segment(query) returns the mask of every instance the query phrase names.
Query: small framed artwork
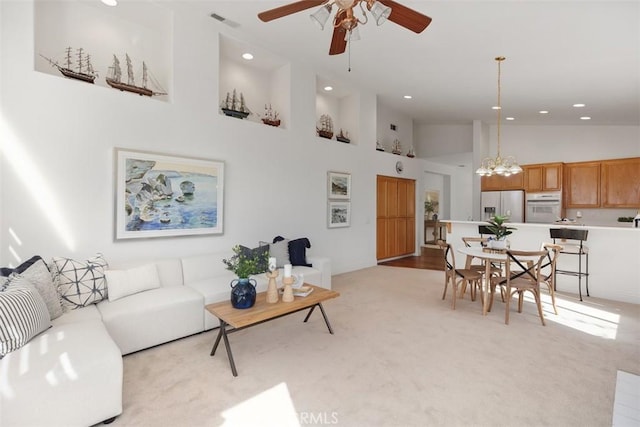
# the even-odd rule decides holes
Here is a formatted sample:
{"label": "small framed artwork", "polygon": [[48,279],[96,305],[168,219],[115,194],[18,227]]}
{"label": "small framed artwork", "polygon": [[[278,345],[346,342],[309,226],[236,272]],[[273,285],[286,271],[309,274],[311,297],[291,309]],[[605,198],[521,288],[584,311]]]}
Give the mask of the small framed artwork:
{"label": "small framed artwork", "polygon": [[328,201],[328,228],[350,227],[351,202],[336,201]]}
{"label": "small framed artwork", "polygon": [[186,235],[219,234],[223,232],[223,220],[224,162],[197,158],[185,157],[115,148],[116,199],[115,204],[116,213],[115,217],[116,239],[181,236]]}
{"label": "small framed artwork", "polygon": [[327,191],[328,195],[328,199],[332,199],[349,200],[351,197],[351,174],[347,173],[337,172],[331,172],[331,170],[328,174],[328,186]]}

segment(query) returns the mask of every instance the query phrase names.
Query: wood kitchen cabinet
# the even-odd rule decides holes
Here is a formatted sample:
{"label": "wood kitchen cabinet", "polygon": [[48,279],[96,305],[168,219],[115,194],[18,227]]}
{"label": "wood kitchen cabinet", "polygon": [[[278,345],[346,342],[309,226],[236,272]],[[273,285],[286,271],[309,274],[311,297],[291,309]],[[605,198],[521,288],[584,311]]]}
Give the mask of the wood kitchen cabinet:
{"label": "wood kitchen cabinet", "polygon": [[640,208],[640,157],[632,158],[612,160],[606,160],[601,162],[601,180],[600,184],[601,194],[601,207],[606,208]]}
{"label": "wood kitchen cabinet", "polygon": [[545,164],[541,164],[523,165],[524,175],[524,188],[526,192],[535,192],[558,191],[562,190],[563,176],[563,163],[547,163]]}
{"label": "wood kitchen cabinet", "polygon": [[640,208],[640,157],[590,162],[566,163],[564,166],[565,208]]}
{"label": "wood kitchen cabinet", "polygon": [[514,190],[520,190],[524,189],[524,173],[519,173],[507,177],[498,175],[486,176],[481,177],[481,191],[491,191]]}
{"label": "wood kitchen cabinet", "polygon": [[377,233],[376,256],[378,260],[404,255],[413,254],[415,250],[416,233],[415,228],[415,181],[406,179],[382,176],[377,176],[377,222],[376,227]]}
{"label": "wood kitchen cabinet", "polygon": [[601,162],[579,162],[575,163],[564,163],[564,192],[565,208],[596,208],[600,207],[600,180]]}

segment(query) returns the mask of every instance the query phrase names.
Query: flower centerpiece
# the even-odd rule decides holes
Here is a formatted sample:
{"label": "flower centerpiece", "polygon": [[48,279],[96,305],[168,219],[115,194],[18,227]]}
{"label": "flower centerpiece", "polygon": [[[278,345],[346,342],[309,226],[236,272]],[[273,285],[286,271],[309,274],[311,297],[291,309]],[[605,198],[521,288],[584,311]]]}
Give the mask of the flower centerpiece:
{"label": "flower centerpiece", "polygon": [[487,228],[495,237],[495,239],[491,239],[490,242],[491,247],[495,249],[506,249],[506,237],[511,234],[516,228],[507,226],[506,223],[510,217],[506,216],[496,215],[486,222],[489,222]]}
{"label": "flower centerpiece", "polygon": [[252,307],[255,303],[257,282],[249,277],[254,274],[264,273],[267,270],[269,254],[267,245],[263,251],[261,248],[251,249],[237,245],[232,248],[234,255],[228,258],[222,260],[228,270],[232,271],[236,274],[238,278],[231,281],[231,303],[234,308],[244,309]]}

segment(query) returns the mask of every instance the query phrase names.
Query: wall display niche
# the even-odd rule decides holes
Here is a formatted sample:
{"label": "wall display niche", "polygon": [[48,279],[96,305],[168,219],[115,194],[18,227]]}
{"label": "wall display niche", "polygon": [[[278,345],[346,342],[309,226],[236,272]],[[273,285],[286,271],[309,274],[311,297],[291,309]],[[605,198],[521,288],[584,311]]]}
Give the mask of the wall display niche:
{"label": "wall display niche", "polygon": [[[268,51],[219,33],[219,113],[225,117],[263,124],[272,127],[287,128],[290,124],[291,108],[290,104],[291,94],[291,70],[290,63]],[[251,54],[250,59],[245,59],[246,54]]]}
{"label": "wall display niche", "polygon": [[170,101],[173,76],[172,40],[173,12],[152,4],[136,2],[124,2],[115,9],[98,2],[37,1],[34,4],[34,70],[63,78],[81,84],[90,84],[116,90],[129,95],[145,95],[159,100]]}
{"label": "wall display niche", "polygon": [[358,139],[359,119],[359,96],[351,91],[350,88],[343,88],[341,84],[316,75],[316,122],[315,127],[316,135],[324,139],[330,139],[341,143],[352,144],[357,144]]}
{"label": "wall display niche", "polygon": [[116,172],[116,239],[122,239],[210,234],[219,234],[223,232],[223,220],[224,162],[129,150],[115,148]]}

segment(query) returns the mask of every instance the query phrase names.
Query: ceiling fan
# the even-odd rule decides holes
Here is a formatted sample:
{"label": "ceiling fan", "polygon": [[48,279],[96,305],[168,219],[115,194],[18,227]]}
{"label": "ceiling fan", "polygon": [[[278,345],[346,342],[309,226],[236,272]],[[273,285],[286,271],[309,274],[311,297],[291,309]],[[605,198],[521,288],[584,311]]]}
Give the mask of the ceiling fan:
{"label": "ceiling fan", "polygon": [[[332,10],[333,6],[337,6],[337,12],[333,21],[334,30],[330,47],[329,55],[334,55],[344,53],[349,39],[353,36],[358,24],[365,24],[368,20],[365,8],[370,12],[379,26],[388,19],[395,23],[416,33],[420,33],[431,23],[431,18],[396,2],[392,0],[302,0],[259,13],[258,16],[263,22],[267,22],[315,7],[320,6],[318,10],[310,16],[322,29]],[[357,18],[353,10],[359,5],[362,12],[363,18]]]}

